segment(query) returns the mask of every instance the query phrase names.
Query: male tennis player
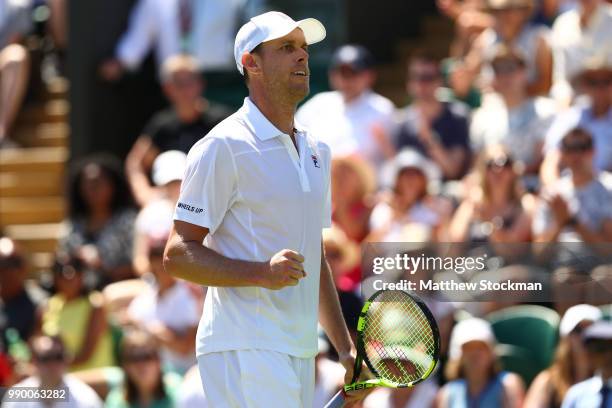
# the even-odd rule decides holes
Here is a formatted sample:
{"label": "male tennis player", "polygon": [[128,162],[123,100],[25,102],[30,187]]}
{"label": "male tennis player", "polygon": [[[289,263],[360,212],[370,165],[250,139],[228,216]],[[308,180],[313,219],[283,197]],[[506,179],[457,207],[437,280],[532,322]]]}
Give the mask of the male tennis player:
{"label": "male tennis player", "polygon": [[[355,351],[341,313],[333,281],[322,248],[322,228],[330,226],[330,151],[326,144],[315,141],[293,120],[297,105],[309,92],[308,45],[324,40],[325,28],[315,18],[296,21],[279,12],[269,12],[253,18],[242,27],[236,36],[234,54],[238,69],[245,77],[249,93],[242,107],[193,146],[188,157],[188,166],[175,212],[174,231],[166,249],[164,266],[175,276],[209,287],[197,336],[197,356],[205,393],[211,407],[233,407],[274,408],[312,407],[314,388],[314,357],[317,352],[317,324],[319,320],[339,353],[349,381],[353,371]],[[364,395],[352,395],[354,401]]]}

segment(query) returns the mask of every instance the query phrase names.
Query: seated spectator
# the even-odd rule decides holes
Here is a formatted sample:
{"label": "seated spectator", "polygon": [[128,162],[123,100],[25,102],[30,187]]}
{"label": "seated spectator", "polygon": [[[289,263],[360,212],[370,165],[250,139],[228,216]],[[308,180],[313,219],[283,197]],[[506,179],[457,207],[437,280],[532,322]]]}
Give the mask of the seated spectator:
{"label": "seated spectator", "polygon": [[509,150],[516,159],[524,165],[524,172],[537,180],[537,176],[542,158],[542,151],[544,137],[554,116],[555,106],[552,100],[541,97],[529,97],[527,90],[527,71],[526,62],[522,54],[505,46],[499,45],[492,57],[491,64],[494,73],[493,82],[493,87],[496,93],[485,97],[482,106],[474,112],[470,129],[470,136],[473,149],[479,151],[485,146],[495,144],[502,144]]}
{"label": "seated spectator", "polygon": [[24,35],[28,33],[32,25],[32,0],[0,0],[0,148],[13,145],[9,139],[11,128],[24,98],[28,84],[30,64],[30,58],[25,47],[20,44]]}
{"label": "seated spectator", "polygon": [[105,408],[138,408],[142,407],[153,408],[171,408],[175,406],[181,380],[180,376],[173,373],[162,374],[158,345],[153,336],[143,331],[135,330],[125,334],[120,344],[120,362],[124,373],[123,380],[109,392],[105,402]]}
{"label": "seated spectator", "polygon": [[441,170],[444,179],[458,179],[463,175],[467,167],[470,154],[468,131],[468,120],[469,110],[466,106],[458,102],[442,102],[437,96],[437,92],[442,83],[439,61],[425,52],[417,52],[412,57],[408,65],[407,89],[413,102],[400,112],[397,124],[392,131],[392,138],[398,151],[407,147],[415,149],[435,163]]}
{"label": "seated spectator", "polygon": [[366,161],[356,156],[349,157],[339,157],[332,160],[331,171],[332,215],[332,219],[344,232],[350,239],[358,243],[364,239],[369,232],[369,220],[373,205],[372,195],[376,190],[376,181],[373,169]]}
{"label": "seated spectator", "polygon": [[346,292],[350,292],[355,291],[358,287],[361,279],[360,250],[359,246],[348,238],[342,229],[340,229],[337,225],[333,224],[331,228],[327,228],[323,230],[323,243],[326,257],[333,275],[336,287],[339,291]]}
{"label": "seated spectator", "polygon": [[590,365],[586,351],[582,343],[581,336],[585,329],[603,317],[600,309],[594,306],[584,304],[571,307],[565,312],[560,324],[560,339],[552,366],[538,375],[530,386],[523,408],[559,408],[569,388],[575,384],[585,380],[591,376],[593,371]]}
{"label": "seated spectator", "polygon": [[170,107],[154,115],[144,129],[143,133],[136,141],[126,159],[126,172],[132,191],[137,202],[141,206],[146,205],[155,195],[155,189],[151,187],[149,180],[149,173],[156,157],[161,153],[171,150],[177,150],[187,153],[195,143],[202,138],[216,125],[231,113],[225,107],[202,98],[204,83],[198,73],[196,62],[193,58],[183,55],[177,55],[166,60],[162,67],[162,83],[164,92],[171,104]]}
{"label": "seated spectator", "polygon": [[160,154],[154,161],[152,175],[153,182],[159,190],[157,195],[150,200],[140,211],[135,221],[134,242],[134,269],[139,276],[149,270],[148,259],[148,246],[147,237],[151,236],[160,239],[169,235],[173,224],[174,209],[179,196],[181,182],[186,168],[187,155],[180,151],[172,150]]}
{"label": "seated spectator", "polygon": [[127,311],[130,319],[140,327],[150,332],[160,346],[161,361],[164,371],[172,371],[183,374],[196,363],[195,356],[195,336],[200,317],[201,306],[184,281],[177,280],[165,271],[163,264],[163,255],[166,241],[150,239],[149,244],[149,259],[150,271],[154,276],[155,284],[143,292],[132,301]]}
{"label": "seated spectator", "polygon": [[97,155],[84,158],[74,166],[69,183],[69,217],[65,235],[60,241],[60,251],[67,253],[79,253],[87,265],[87,268],[96,272],[97,287],[102,287],[108,283],[132,277],[133,230],[136,213],[132,206],[132,198],[119,162],[115,157],[104,155]]}
{"label": "seated spectator", "polygon": [[376,80],[373,57],[367,49],[358,45],[345,45],[336,50],[332,58],[329,73],[329,82],[333,91],[316,94],[297,111],[296,120],[310,130],[314,137],[328,144],[332,153],[332,157],[357,154],[377,169],[385,159],[392,157],[394,151],[387,135],[394,110],[394,104],[389,100],[371,90]]}
{"label": "seated spectator", "polygon": [[477,406],[488,407],[521,408],[524,393],[522,381],[518,375],[499,370],[499,363],[495,355],[494,348],[496,341],[489,323],[481,319],[469,318],[458,323],[453,330],[450,343],[450,359],[446,368],[447,376],[451,381],[444,385],[437,396],[436,407],[441,408],[453,408]]}
{"label": "seated spectator", "polygon": [[56,404],[51,405],[49,400],[34,400],[27,402],[20,402],[4,400],[1,406],[7,408],[46,408],[52,406],[60,406],[70,408],[100,408],[104,405],[93,389],[73,376],[66,374],[66,370],[68,366],[68,357],[60,337],[40,336],[32,340],[32,356],[36,371],[34,375],[15,385],[14,388],[29,387],[53,390],[66,389],[65,400]]}
{"label": "seated spectator", "polygon": [[67,351],[71,357],[70,370],[75,371],[113,365],[114,361],[112,340],[106,316],[102,295],[98,292],[87,292],[84,281],[84,273],[85,263],[74,255],[59,254],[53,266],[54,288],[56,293],[51,296],[41,312],[41,331],[46,335],[60,337],[65,345]]}
{"label": "seated spectator", "polygon": [[583,63],[595,57],[599,57],[609,61],[612,56],[612,49],[609,45],[609,40],[612,36],[612,6],[603,0],[578,0],[576,6],[558,16],[553,26],[552,39],[554,58],[554,84],[551,92],[556,100],[565,106],[569,106],[574,94],[571,83],[573,78],[580,73],[583,67]]}
{"label": "seated spectator", "polygon": [[546,135],[545,142],[545,159],[542,165],[541,173],[543,182],[548,185],[555,182],[559,176],[560,161],[561,153],[559,148],[562,139],[572,129],[578,127],[582,128],[589,132],[593,138],[594,148],[594,168],[599,171],[612,171],[612,138],[610,134],[612,127],[612,58],[607,62],[599,58],[584,61],[582,70],[576,79],[576,85],[578,92],[583,93],[588,99],[587,104],[577,104],[573,107],[557,115]]}
{"label": "seated spectator", "polygon": [[612,408],[612,392],[610,383],[612,380],[612,323],[608,322],[600,321],[586,329],[583,335],[583,342],[588,353],[589,359],[595,368],[597,374],[593,377],[577,384],[571,387],[568,391],[562,405],[562,408]]}
{"label": "seated spectator", "polygon": [[23,255],[14,241],[7,237],[0,237],[0,297],[2,305],[2,321],[0,325],[2,336],[0,343],[7,341],[5,334],[6,330],[10,328],[15,329],[22,340],[27,341],[34,333],[36,329],[36,310],[44,299],[45,294],[38,286],[30,282],[26,283],[27,274],[26,263]]}
{"label": "seated spectator", "polygon": [[567,133],[560,142],[561,160],[562,165],[568,169],[569,173],[562,177],[542,194],[543,199],[535,216],[533,225],[535,240],[542,243],[559,242],[576,242],[597,243],[610,242],[612,238],[612,206],[603,204],[612,202],[612,192],[606,189],[599,178],[599,173],[593,166],[596,155],[593,138],[589,132],[580,128],[575,128]]}
{"label": "seated spectator", "polygon": [[398,154],[384,171],[386,178],[386,184],[390,191],[384,193],[383,198],[375,207],[370,218],[370,226],[371,232],[367,240],[375,242],[401,242],[406,235],[403,231],[407,228],[417,229],[422,232],[419,237],[413,236],[413,241],[444,241],[444,234],[452,212],[452,207],[451,203],[431,193],[431,188],[439,179],[439,168],[415,151],[407,149]]}
{"label": "seated spectator", "polygon": [[519,174],[512,156],[508,151],[499,145],[486,147],[476,162],[473,177],[474,186],[467,191],[464,199],[455,213],[449,226],[449,237],[451,242],[481,242],[500,243],[509,242],[516,243],[529,241],[531,237],[531,216],[533,205],[530,196],[524,195],[520,183]]}
{"label": "seated spectator", "polygon": [[411,387],[393,389],[387,388],[377,388],[363,401],[363,408],[430,408],[434,407],[435,398],[438,392],[438,386],[434,380],[430,380],[420,383],[415,386]]}
{"label": "seated spectator", "polygon": [[510,47],[519,50],[525,57],[525,62],[527,85],[527,91],[529,95],[544,95],[548,93],[552,82],[552,53],[548,38],[548,30],[546,26],[528,23],[535,8],[534,0],[485,0],[485,7],[492,16],[494,21],[493,26],[483,31],[473,44],[471,50],[465,60],[467,67],[473,78],[481,82],[480,87],[486,91],[490,86],[491,75],[487,61],[491,60],[497,44],[505,44]]}

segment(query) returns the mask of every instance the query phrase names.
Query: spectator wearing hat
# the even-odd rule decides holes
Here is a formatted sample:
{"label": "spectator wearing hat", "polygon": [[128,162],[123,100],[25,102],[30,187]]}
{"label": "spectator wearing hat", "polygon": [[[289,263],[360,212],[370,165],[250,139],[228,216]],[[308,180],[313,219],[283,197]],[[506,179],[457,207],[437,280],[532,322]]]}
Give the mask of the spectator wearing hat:
{"label": "spectator wearing hat", "polygon": [[102,408],[102,402],[94,390],[83,382],[71,375],[66,373],[69,359],[61,338],[56,336],[36,336],[31,343],[32,355],[35,371],[34,375],[14,385],[15,389],[39,388],[50,390],[66,390],[63,401],[52,401],[48,399],[44,399],[25,401],[9,401],[6,395],[1,405],[6,408],[44,408],[55,407],[78,408]]}
{"label": "spectator wearing hat", "polygon": [[494,351],[496,340],[489,323],[484,320],[475,318],[470,318],[461,321],[455,326],[451,335],[450,348],[450,360],[446,368],[446,375],[450,381],[439,391],[436,407],[441,408],[452,408],[477,406],[482,407],[492,407],[515,408],[521,407],[524,392],[522,381],[518,375],[500,370],[498,361]]}
{"label": "spectator wearing hat", "polygon": [[588,353],[589,359],[595,368],[596,375],[589,379],[579,383],[570,388],[562,404],[562,408],[612,408],[612,323],[605,321],[600,321],[587,328],[583,334],[583,342]]}
{"label": "spectator wearing hat", "polygon": [[578,127],[582,128],[589,132],[593,138],[594,148],[593,166],[596,171],[612,171],[612,50],[611,55],[607,61],[601,55],[583,61],[582,69],[575,79],[576,88],[579,93],[584,94],[587,99],[584,103],[578,103],[573,107],[558,114],[546,135],[544,149],[545,159],[542,165],[541,173],[544,184],[550,184],[557,180],[562,167],[560,145],[562,139],[572,129]]}
{"label": "spectator wearing hat", "polygon": [[[471,176],[468,184],[473,183],[468,189],[462,202],[454,215],[449,228],[450,242],[472,242],[507,243],[528,242],[531,238],[531,215],[533,211],[534,201],[532,197],[524,192],[520,183],[520,174],[513,157],[507,149],[499,145],[493,145],[485,148],[476,161],[474,172]],[[496,245],[496,250],[508,250],[507,246]]]}
{"label": "spectator wearing hat", "polygon": [[160,356],[162,366],[166,372],[175,372],[182,375],[196,363],[195,352],[195,337],[200,317],[201,305],[195,297],[186,282],[176,279],[165,271],[163,264],[163,253],[166,240],[153,237],[149,237],[148,254],[148,263],[154,282],[131,301],[127,311],[128,318],[139,327],[151,333],[160,346]]}
{"label": "spectator wearing hat", "polygon": [[392,102],[372,90],[376,77],[373,57],[365,47],[358,45],[346,45],[339,48],[333,55],[329,72],[329,81],[333,91],[320,93],[314,96],[299,109],[296,117],[298,122],[309,129],[315,137],[329,145],[333,156],[341,156],[358,154],[377,169],[384,160],[392,156],[394,151],[387,135],[395,107]]}
{"label": "spectator wearing hat", "polygon": [[528,88],[527,67],[525,57],[517,50],[512,49],[504,45],[498,45],[490,63],[494,73],[492,86],[496,93],[486,96],[481,107],[474,112],[470,129],[470,136],[473,149],[479,152],[484,146],[496,144],[503,144],[524,167],[524,174],[530,175],[537,183],[537,176],[542,157],[542,149],[544,136],[554,117],[555,111],[555,104],[551,99],[540,97],[529,97]]}
{"label": "spectator wearing hat", "polygon": [[549,36],[546,26],[528,23],[535,7],[534,0],[485,0],[485,8],[493,17],[493,26],[483,31],[481,35],[473,42],[472,47],[465,59],[466,67],[474,80],[480,81],[480,87],[484,90],[489,89],[492,76],[487,63],[491,58],[498,44],[505,44],[510,47],[520,50],[525,56],[525,65],[527,80],[527,90],[529,95],[542,95],[547,94],[552,83],[552,53],[548,38]]}
{"label": "spectator wearing hat", "polygon": [[602,313],[600,309],[592,305],[583,304],[570,307],[564,314],[560,324],[560,341],[557,347],[553,364],[537,376],[530,387],[523,408],[537,408],[544,407],[559,408],[568,390],[572,385],[585,380],[591,376],[593,372],[581,337],[586,328],[602,318]]}
{"label": "spectator wearing hat", "polygon": [[85,263],[75,255],[59,253],[56,258],[53,268],[53,280],[55,293],[42,308],[40,313],[41,333],[50,336],[60,336],[70,357],[70,371],[76,371],[113,365],[114,361],[112,339],[106,316],[103,296],[98,292],[88,290],[85,284]]}
{"label": "spectator wearing hat", "polygon": [[[373,210],[370,222],[371,233],[367,240],[375,241],[398,242],[411,235],[413,240],[425,242],[443,240],[445,229],[450,219],[452,208],[451,204],[445,200],[432,194],[432,188],[440,178],[440,172],[436,165],[415,150],[405,149],[396,156],[383,171],[384,183],[389,190]],[[405,234],[405,228],[411,228],[412,234]],[[421,231],[418,239],[415,235],[416,231]]]}
{"label": "spectator wearing hat", "polygon": [[187,153],[191,147],[214,127],[231,113],[223,106],[202,98],[204,83],[198,72],[197,63],[193,57],[182,55],[177,55],[168,58],[161,67],[161,78],[164,92],[172,106],[154,115],[145,127],[143,133],[136,141],[126,159],[126,174],[136,201],[141,206],[145,205],[154,197],[154,191],[151,187],[149,176],[155,158],[161,153],[172,150],[177,150]]}
{"label": "spectator wearing hat", "polygon": [[570,105],[574,91],[571,82],[583,69],[584,62],[596,57],[602,57],[606,60],[610,61],[612,57],[612,46],[609,41],[612,36],[612,7],[603,0],[578,0],[576,6],[558,16],[553,26],[552,39],[554,58],[554,84],[551,91],[555,99],[565,106]]}
{"label": "spectator wearing hat", "polygon": [[164,239],[169,235],[173,222],[174,208],[179,197],[181,182],[186,168],[187,156],[184,152],[177,150],[171,150],[162,153],[153,161],[152,172],[152,179],[155,186],[155,191],[149,201],[140,211],[136,217],[134,235],[134,248],[133,263],[135,272],[140,276],[149,270],[148,261],[148,254],[149,238],[156,240]]}
{"label": "spectator wearing hat", "polygon": [[397,122],[391,132],[396,149],[412,148],[433,161],[441,170],[444,179],[457,179],[463,176],[468,164],[470,153],[468,133],[468,123],[469,109],[460,102],[443,102],[438,98],[437,93],[442,84],[442,80],[439,61],[425,51],[418,51],[412,57],[408,64],[406,88],[413,102],[399,113]]}

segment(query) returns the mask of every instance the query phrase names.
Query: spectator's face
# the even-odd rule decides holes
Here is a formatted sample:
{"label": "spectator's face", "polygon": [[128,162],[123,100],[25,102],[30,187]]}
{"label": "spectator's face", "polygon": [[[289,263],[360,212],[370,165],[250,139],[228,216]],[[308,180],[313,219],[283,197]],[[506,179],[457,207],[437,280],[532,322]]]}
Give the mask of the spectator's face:
{"label": "spectator's face", "polygon": [[612,104],[612,72],[608,71],[595,71],[585,74],[581,82],[581,83],[585,93],[590,97],[595,106],[606,106]]}
{"label": "spectator's face", "polygon": [[187,70],[178,70],[171,75],[171,79],[165,84],[164,89],[166,94],[171,102],[176,106],[191,105],[201,98],[203,90],[203,83],[201,78],[198,73]]}
{"label": "spectator's face", "polygon": [[69,298],[77,297],[81,293],[83,286],[83,273],[70,266],[65,266],[62,271],[55,272],[54,281],[58,292]]}
{"label": "spectator's face", "polygon": [[416,100],[430,100],[435,99],[436,91],[441,85],[441,77],[438,66],[434,63],[423,61],[415,61],[410,64],[408,72],[408,93]]}
{"label": "spectator's face", "polygon": [[58,384],[66,370],[67,365],[65,353],[60,344],[53,342],[48,338],[42,338],[38,343],[33,351],[33,360],[39,377],[42,383],[53,384]]}
{"label": "spectator's face", "polygon": [[362,188],[361,185],[361,180],[358,173],[348,164],[341,162],[337,162],[332,164],[332,199],[334,203],[341,205],[351,203],[358,199]]}
{"label": "spectator's face", "polygon": [[472,341],[462,345],[462,358],[464,370],[469,373],[485,373],[489,371],[494,362],[494,356],[492,350],[486,343],[479,341]]}
{"label": "spectator's face", "polygon": [[343,65],[330,71],[329,77],[331,86],[334,89],[340,92],[347,101],[353,100],[361,95],[372,87],[376,76],[372,70],[364,70],[358,71],[347,65]]}
{"label": "spectator's face", "polygon": [[84,200],[90,208],[110,208],[114,193],[114,185],[110,179],[99,165],[95,164],[90,164],[85,167],[81,176],[80,185],[81,194]]}
{"label": "spectator's face", "polygon": [[563,165],[569,168],[573,171],[592,170],[593,148],[592,139],[584,135],[578,134],[565,137],[561,143],[561,161]]}
{"label": "spectator's face", "polygon": [[529,16],[529,7],[514,7],[512,8],[502,9],[493,11],[492,14],[495,20],[496,30],[502,34],[502,36],[514,35],[525,23]]}
{"label": "spectator's face", "polygon": [[325,250],[325,255],[335,279],[337,279],[345,272],[343,266],[343,254],[341,249],[337,246],[335,242],[324,242]]}
{"label": "spectator's face", "polygon": [[23,284],[26,277],[26,272],[22,257],[16,252],[14,242],[8,238],[0,237],[0,297],[6,300],[20,293],[23,288]]}
{"label": "spectator's face", "polygon": [[279,100],[291,103],[297,103],[309,94],[309,84],[310,72],[308,66],[309,57],[308,48],[302,29],[297,28],[284,37],[266,42],[261,44],[257,53],[252,54],[259,67],[261,75],[249,75],[249,81],[260,81],[267,94]]}
{"label": "spectator's face", "polygon": [[493,86],[496,91],[503,95],[512,93],[516,93],[517,90],[521,90],[525,91],[527,86],[527,80],[526,69],[522,66],[520,62],[512,59],[504,59],[502,60],[494,61],[492,65],[494,76]]}
{"label": "spectator's face", "polygon": [[161,375],[161,370],[159,358],[156,350],[144,348],[138,348],[134,347],[126,351],[123,357],[123,365],[126,373],[135,384],[140,388],[148,390],[153,390],[158,383]]}
{"label": "spectator's face", "polygon": [[424,195],[427,187],[427,179],[423,172],[417,168],[403,168],[398,176],[396,184],[396,193],[398,197],[403,203],[408,204],[414,203]]}
{"label": "spectator's face", "polygon": [[160,248],[159,250],[156,250],[149,256],[149,260],[151,271],[160,285],[165,287],[171,285],[175,281],[172,275],[168,274],[165,269],[163,265],[163,249]]}
{"label": "spectator's face", "polygon": [[513,182],[515,177],[513,169],[513,162],[506,154],[497,154],[486,161],[486,176],[488,185],[492,188],[506,188],[508,184]]}
{"label": "spectator's face", "polygon": [[591,340],[586,344],[586,348],[588,352],[591,363],[596,370],[607,370],[607,373],[612,373],[612,340]]}

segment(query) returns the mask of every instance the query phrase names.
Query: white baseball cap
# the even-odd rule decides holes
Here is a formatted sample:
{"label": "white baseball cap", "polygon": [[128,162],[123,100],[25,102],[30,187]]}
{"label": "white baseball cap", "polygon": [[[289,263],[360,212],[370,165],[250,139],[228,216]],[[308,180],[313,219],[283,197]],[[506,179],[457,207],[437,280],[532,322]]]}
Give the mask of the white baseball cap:
{"label": "white baseball cap", "polygon": [[160,154],[153,162],[152,171],[152,180],[156,186],[162,186],[174,181],[183,179],[183,178],[187,163],[187,156],[184,152],[176,150],[171,150]]}
{"label": "white baseball cap", "polygon": [[458,359],[461,357],[463,345],[473,341],[480,341],[487,344],[493,349],[496,344],[496,340],[490,324],[485,320],[477,318],[468,318],[457,323],[452,332],[450,343],[450,359]]}
{"label": "white baseball cap", "polygon": [[275,11],[270,11],[252,18],[240,28],[236,36],[234,48],[234,54],[237,67],[239,72],[243,75],[242,57],[244,53],[249,52],[256,48],[261,43],[283,37],[288,34],[296,28],[301,28],[304,34],[307,44],[313,44],[322,41],[326,35],[326,31],[322,23],[316,19],[312,18],[303,19],[297,22],[290,17],[283,13]]}
{"label": "white baseball cap", "polygon": [[586,304],[580,304],[569,308],[564,314],[559,326],[560,334],[563,338],[568,335],[583,321],[590,321],[595,322],[603,318],[602,310],[594,306]]}

